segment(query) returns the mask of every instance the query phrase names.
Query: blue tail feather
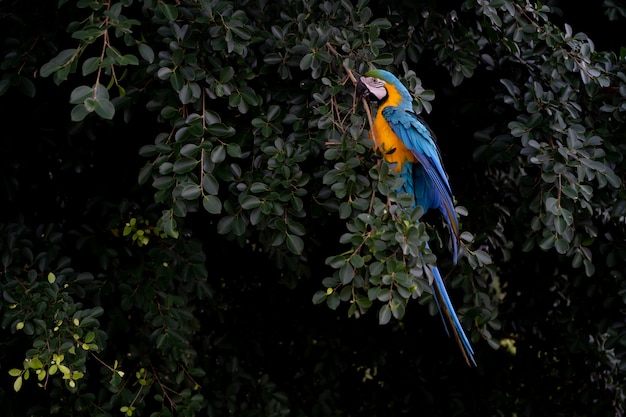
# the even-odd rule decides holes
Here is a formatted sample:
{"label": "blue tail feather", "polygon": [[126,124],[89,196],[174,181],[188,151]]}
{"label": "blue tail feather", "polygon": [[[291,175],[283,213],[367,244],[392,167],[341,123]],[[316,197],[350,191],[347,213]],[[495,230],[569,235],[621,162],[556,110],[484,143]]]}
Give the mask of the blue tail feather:
{"label": "blue tail feather", "polygon": [[429,268],[433,275],[433,282],[432,287],[436,303],[442,319],[447,334],[450,336],[450,327],[455,338],[461,349],[462,353],[468,364],[476,366],[473,349],[459,320],[448,294],[444,283],[440,273],[436,266],[425,266]]}

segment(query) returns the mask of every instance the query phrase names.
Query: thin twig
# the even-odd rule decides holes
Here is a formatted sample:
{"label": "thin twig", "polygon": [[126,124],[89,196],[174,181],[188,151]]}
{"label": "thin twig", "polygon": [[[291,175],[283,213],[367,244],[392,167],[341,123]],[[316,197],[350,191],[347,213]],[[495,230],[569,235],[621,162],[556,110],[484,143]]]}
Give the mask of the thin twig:
{"label": "thin twig", "polygon": [[[327,42],[326,46],[330,53],[336,57],[342,59],[342,65],[347,75],[352,82],[355,87],[358,82],[351,69],[347,66],[346,62],[331,44]],[[370,108],[368,103],[366,99],[362,96],[361,101],[366,112],[370,129],[369,129],[372,139],[375,139],[374,135],[373,126],[373,120]]]}
{"label": "thin twig", "polygon": [[[330,53],[336,57],[342,59],[342,65],[348,77],[352,82],[355,88],[358,82],[351,69],[347,65],[346,61],[342,58],[334,47],[329,43],[327,43],[326,46]],[[369,131],[371,139],[376,143],[374,130],[373,127],[374,125],[370,107],[365,97],[362,97],[361,100],[366,113],[368,119]],[[374,200],[376,193],[376,188],[373,188],[373,190],[370,202],[369,211],[367,212],[371,213],[373,208]],[[380,168],[381,163],[380,159],[378,162],[379,168]],[[378,180],[380,181],[380,177]]]}

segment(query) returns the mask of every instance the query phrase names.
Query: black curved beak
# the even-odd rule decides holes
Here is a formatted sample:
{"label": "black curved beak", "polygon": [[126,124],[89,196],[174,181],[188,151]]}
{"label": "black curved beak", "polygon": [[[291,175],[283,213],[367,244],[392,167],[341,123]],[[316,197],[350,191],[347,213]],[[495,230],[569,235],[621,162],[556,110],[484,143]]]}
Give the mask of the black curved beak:
{"label": "black curved beak", "polygon": [[370,92],[366,85],[359,79],[356,86],[356,93],[359,98],[364,98],[369,101],[370,96]]}

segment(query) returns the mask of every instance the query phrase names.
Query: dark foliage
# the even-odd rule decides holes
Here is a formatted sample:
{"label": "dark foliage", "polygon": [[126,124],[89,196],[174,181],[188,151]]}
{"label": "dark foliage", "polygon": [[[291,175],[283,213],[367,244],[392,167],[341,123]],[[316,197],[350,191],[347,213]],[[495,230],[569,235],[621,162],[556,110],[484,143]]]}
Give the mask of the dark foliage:
{"label": "dark foliage", "polygon": [[[106,416],[112,415],[361,416],[418,415],[623,416],[626,361],[626,222],[625,153],[626,71],[622,34],[626,8],[615,0],[580,8],[569,2],[538,4],[509,0],[451,2],[245,1],[207,0],[42,2],[0,1],[0,109],[6,129],[0,142],[0,291],[0,402],[3,416],[47,415]],[[395,72],[415,96],[415,107],[435,130],[461,215],[463,250],[458,266],[451,266],[447,233],[438,215],[406,210],[407,196],[393,193],[399,180],[372,150],[365,108],[356,100],[350,77],[375,66]],[[441,327],[420,258],[441,268],[477,352],[478,368],[469,368]]]}

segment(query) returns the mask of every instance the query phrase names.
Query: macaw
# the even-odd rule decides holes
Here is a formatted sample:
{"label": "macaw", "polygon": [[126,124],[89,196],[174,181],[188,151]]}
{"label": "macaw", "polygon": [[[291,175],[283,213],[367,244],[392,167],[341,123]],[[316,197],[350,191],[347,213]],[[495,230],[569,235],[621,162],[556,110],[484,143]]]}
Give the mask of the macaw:
{"label": "macaw", "polygon": [[[395,164],[395,169],[403,179],[402,191],[413,195],[415,204],[419,205],[426,211],[432,208],[441,212],[452,234],[452,243],[453,261],[456,265],[458,254],[459,227],[451,190],[434,134],[422,119],[413,111],[411,95],[402,83],[390,72],[383,70],[373,70],[366,73],[357,83],[357,94],[378,103],[378,109],[373,124],[372,131],[375,144],[388,162]],[[468,364],[476,364],[472,347],[459,320],[446,290],[441,274],[436,266],[432,266],[433,283],[432,287],[436,303],[444,320],[444,325],[449,335],[447,320]]]}

